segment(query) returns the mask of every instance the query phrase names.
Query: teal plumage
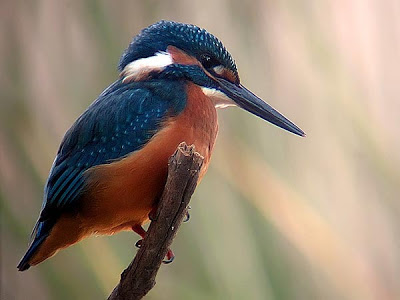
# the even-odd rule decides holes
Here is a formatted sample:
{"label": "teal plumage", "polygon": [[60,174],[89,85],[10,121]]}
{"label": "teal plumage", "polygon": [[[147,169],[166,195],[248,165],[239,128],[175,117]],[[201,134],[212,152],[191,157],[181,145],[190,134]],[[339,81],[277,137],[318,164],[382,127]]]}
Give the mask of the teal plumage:
{"label": "teal plumage", "polygon": [[18,267],[21,271],[28,267],[27,261],[48,235],[61,213],[76,210],[79,206],[79,200],[85,192],[86,171],[95,166],[114,162],[143,147],[160,128],[163,120],[178,114],[184,109],[186,100],[183,83],[160,79],[146,82],[123,84],[119,80],[106,89],[78,119],[66,134],[62,142],[52,167],[45,187],[43,207],[38,221],[32,234],[33,240],[30,248]]}

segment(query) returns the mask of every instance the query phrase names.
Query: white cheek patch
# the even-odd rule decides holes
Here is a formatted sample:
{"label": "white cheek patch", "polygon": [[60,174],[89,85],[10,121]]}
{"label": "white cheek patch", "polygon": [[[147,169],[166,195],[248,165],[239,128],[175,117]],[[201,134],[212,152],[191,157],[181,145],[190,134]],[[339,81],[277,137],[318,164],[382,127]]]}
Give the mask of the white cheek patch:
{"label": "white cheek patch", "polygon": [[167,66],[172,64],[173,60],[170,54],[166,52],[158,52],[153,56],[145,58],[138,59],[126,65],[120,75],[123,78],[122,81],[124,83],[135,81],[139,81],[144,79],[148,77],[149,73],[155,71],[159,71],[163,70]]}
{"label": "white cheek patch", "polygon": [[203,93],[213,101],[215,107],[218,108],[225,108],[231,106],[237,106],[236,103],[227,96],[222,92],[216,89],[204,87],[200,88],[202,89]]}

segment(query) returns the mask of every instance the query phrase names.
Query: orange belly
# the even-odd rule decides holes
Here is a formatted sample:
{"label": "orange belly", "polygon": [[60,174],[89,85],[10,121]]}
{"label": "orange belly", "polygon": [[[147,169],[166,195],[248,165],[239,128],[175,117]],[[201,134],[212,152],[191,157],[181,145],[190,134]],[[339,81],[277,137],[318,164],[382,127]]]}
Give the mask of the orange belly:
{"label": "orange belly", "polygon": [[164,187],[167,175],[168,159],[174,152],[179,144],[184,141],[188,144],[194,144],[198,152],[205,158],[200,177],[204,175],[207,169],[218,129],[216,110],[211,101],[202,93],[201,89],[193,84],[188,84],[188,102],[184,110],[179,116],[169,119],[161,130],[141,149],[121,160],[113,163],[97,166],[87,171],[86,176],[88,182],[87,191],[81,201],[81,205],[78,212],[72,215],[62,215],[30,263],[34,265],[53,255],[59,250],[77,242],[88,235],[95,234],[112,234],[121,230],[131,229],[133,225],[141,225],[147,221],[149,212],[155,207]]}

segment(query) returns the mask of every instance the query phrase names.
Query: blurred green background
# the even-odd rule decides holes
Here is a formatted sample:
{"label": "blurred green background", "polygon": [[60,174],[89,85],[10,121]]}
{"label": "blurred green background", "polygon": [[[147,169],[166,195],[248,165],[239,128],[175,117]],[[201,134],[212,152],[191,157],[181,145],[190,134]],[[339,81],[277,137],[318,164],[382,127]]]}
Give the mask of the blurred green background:
{"label": "blurred green background", "polygon": [[131,260],[136,251],[134,244],[138,237],[128,231],[111,237],[93,237],[65,250],[46,262],[23,273],[17,272],[16,265],[26,249],[30,232],[40,211],[43,186],[62,136],[76,118],[118,75],[116,67],[120,54],[139,30],[161,19],[168,19],[200,25],[220,38],[236,60],[243,83],[306,131],[307,138],[296,137],[235,108],[219,111],[220,131],[210,169],[192,199],[192,219],[183,225],[173,245],[177,257],[173,264],[161,268],[155,288],[149,293],[149,299],[400,299],[400,154],[400,2],[396,0],[349,1],[345,0],[309,1],[286,0],[252,1],[226,0],[178,1],[6,1],[0,3],[0,117],[1,299],[105,299],[118,281],[121,272]]}

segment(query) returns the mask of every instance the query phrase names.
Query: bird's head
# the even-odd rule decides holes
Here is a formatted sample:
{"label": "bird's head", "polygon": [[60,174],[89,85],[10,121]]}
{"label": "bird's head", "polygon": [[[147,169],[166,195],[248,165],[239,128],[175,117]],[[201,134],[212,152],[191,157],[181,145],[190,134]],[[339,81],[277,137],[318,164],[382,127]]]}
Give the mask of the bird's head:
{"label": "bird's head", "polygon": [[205,30],[193,25],[167,21],[161,21],[142,30],[140,34],[135,37],[120,59],[119,68],[123,82],[149,80],[153,78],[161,78],[175,80],[183,79],[188,80],[201,87],[203,91],[214,103],[216,107],[238,106],[284,129],[301,136],[306,136],[302,130],[265,102],[241,85],[236,65],[231,55],[217,38]]}

